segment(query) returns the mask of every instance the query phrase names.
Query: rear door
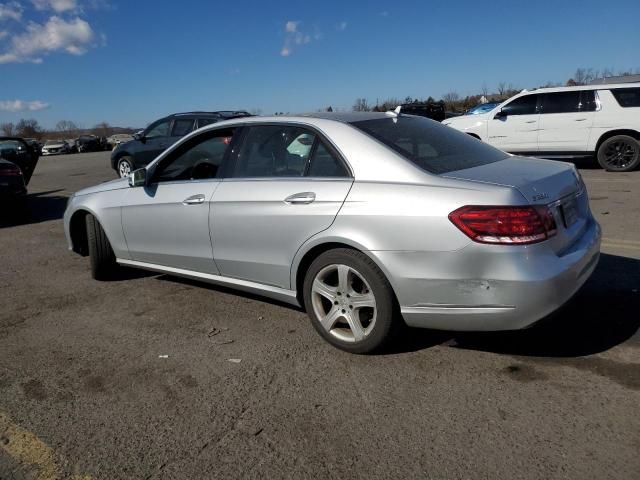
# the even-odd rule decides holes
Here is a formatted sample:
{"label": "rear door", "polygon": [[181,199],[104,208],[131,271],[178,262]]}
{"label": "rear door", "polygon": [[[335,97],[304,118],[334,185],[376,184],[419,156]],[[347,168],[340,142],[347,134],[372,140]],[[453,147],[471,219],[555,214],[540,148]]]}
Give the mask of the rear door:
{"label": "rear door", "polygon": [[586,151],[597,105],[594,90],[557,92],[543,94],[541,103],[538,142],[540,153],[574,153],[579,154]]}
{"label": "rear door", "polygon": [[538,151],[538,131],[539,121],[538,104],[540,95],[531,94],[518,97],[502,107],[499,111],[489,115],[488,126],[488,143],[508,152],[533,153]]}
{"label": "rear door", "polygon": [[172,145],[183,137],[190,133],[194,130],[195,120],[194,118],[183,118],[179,117],[174,119],[168,141],[168,145],[167,148]]}
{"label": "rear door", "polygon": [[255,125],[247,128],[240,146],[212,200],[210,223],[215,261],[222,275],[290,289],[290,270],[294,255],[303,243],[332,224],[352,185],[353,179],[345,164],[337,153],[319,133],[298,125],[280,123],[269,125]]}

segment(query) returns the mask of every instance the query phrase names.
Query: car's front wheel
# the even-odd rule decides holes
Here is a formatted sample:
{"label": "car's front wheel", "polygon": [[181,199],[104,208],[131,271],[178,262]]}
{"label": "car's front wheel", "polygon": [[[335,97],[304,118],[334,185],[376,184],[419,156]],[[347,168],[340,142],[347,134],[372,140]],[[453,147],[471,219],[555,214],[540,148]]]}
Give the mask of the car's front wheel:
{"label": "car's front wheel", "polygon": [[133,163],[131,157],[125,156],[118,160],[117,167],[117,171],[120,178],[124,178],[128,177],[133,170]]}
{"label": "car's front wheel", "polygon": [[370,258],[358,251],[347,249],[334,249],[324,253],[314,260],[306,274],[303,289],[305,307],[315,328],[326,341],[340,349],[354,353],[369,353],[382,349],[391,338],[395,326],[395,298],[389,282],[377,266]]}
{"label": "car's front wheel", "polygon": [[117,268],[116,257],[104,230],[96,218],[89,213],[86,217],[86,227],[89,253],[92,277],[97,280],[105,280],[112,278]]}
{"label": "car's front wheel", "polygon": [[607,171],[626,172],[636,169],[640,164],[640,142],[631,136],[623,135],[616,135],[605,140],[600,146],[597,153],[597,158],[600,165]]}

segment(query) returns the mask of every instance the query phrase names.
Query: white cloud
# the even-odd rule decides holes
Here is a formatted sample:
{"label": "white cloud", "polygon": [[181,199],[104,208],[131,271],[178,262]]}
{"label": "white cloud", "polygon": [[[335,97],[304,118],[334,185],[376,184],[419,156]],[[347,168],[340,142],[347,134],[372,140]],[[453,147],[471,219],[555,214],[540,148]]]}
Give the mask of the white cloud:
{"label": "white cloud", "polygon": [[346,21],[343,21],[339,23],[336,28],[340,31],[342,31],[346,30],[347,26],[348,25]]}
{"label": "white cloud", "polygon": [[0,40],[6,37],[7,35],[8,37],[8,32],[6,31],[0,31]]}
{"label": "white cloud", "polygon": [[289,20],[285,24],[285,34],[284,43],[280,51],[280,56],[287,57],[293,54],[295,45],[296,47],[308,44],[313,40],[319,40],[322,36],[320,32],[316,30],[315,34],[313,36],[300,30],[301,22]]}
{"label": "white cloud", "polygon": [[20,21],[22,17],[23,9],[19,3],[14,1],[6,3],[0,3],[0,21],[9,20]]}
{"label": "white cloud", "polygon": [[297,30],[298,26],[300,22],[290,20],[286,22],[285,27],[285,32],[290,33],[295,33]]}
{"label": "white cloud", "polygon": [[8,48],[4,53],[0,53],[0,64],[5,63],[21,62],[42,63],[41,56],[54,52],[63,51],[73,55],[83,55],[94,43],[96,35],[88,22],[77,17],[69,21],[53,15],[45,24],[30,22],[27,26],[25,32],[14,36]]}
{"label": "white cloud", "polygon": [[49,108],[50,104],[38,100],[32,101],[28,101],[20,100],[12,100],[0,101],[0,111],[9,112],[37,111]]}
{"label": "white cloud", "polygon": [[41,11],[52,10],[58,13],[66,12],[71,11],[75,11],[78,9],[78,5],[77,0],[31,0],[36,9]]}

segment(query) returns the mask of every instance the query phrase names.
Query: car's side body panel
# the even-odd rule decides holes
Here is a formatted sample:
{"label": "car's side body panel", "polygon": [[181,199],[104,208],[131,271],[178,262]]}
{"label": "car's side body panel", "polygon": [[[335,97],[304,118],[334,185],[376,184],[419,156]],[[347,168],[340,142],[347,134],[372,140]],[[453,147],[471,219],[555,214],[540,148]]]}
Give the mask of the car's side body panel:
{"label": "car's side body panel", "polygon": [[[266,179],[228,179],[223,182],[213,196],[210,219],[210,227],[215,260],[223,275],[290,289],[290,270],[293,259],[300,246],[309,238],[330,227],[339,211],[353,183],[353,179],[329,179],[290,178],[277,181]],[[313,200],[308,203],[286,203],[286,199],[295,195],[308,193]]]}

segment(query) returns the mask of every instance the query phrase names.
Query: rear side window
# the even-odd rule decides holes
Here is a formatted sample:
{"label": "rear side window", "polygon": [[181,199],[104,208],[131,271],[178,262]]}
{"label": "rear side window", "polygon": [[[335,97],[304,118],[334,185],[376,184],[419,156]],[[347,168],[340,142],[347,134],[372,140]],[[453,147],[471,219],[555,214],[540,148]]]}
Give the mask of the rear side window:
{"label": "rear side window", "polygon": [[304,174],[314,140],[316,136],[303,128],[285,125],[253,126],[248,131],[239,151],[231,177],[239,178],[266,177],[300,177]]}
{"label": "rear side window", "polygon": [[216,121],[218,120],[211,118],[202,118],[198,119],[198,124],[197,128],[201,128],[207,125],[218,122]]}
{"label": "rear side window", "polygon": [[502,112],[510,116],[515,115],[527,115],[536,113],[536,108],[539,95],[528,95],[519,97],[502,107]]}
{"label": "rear side window", "polygon": [[342,162],[335,157],[318,138],[315,151],[312,157],[308,173],[308,177],[345,177],[349,176]]}
{"label": "rear side window", "polygon": [[640,107],[640,88],[618,88],[614,89],[610,89],[612,93],[621,107]]}
{"label": "rear side window", "polygon": [[431,173],[440,174],[471,168],[499,161],[508,157],[507,153],[490,146],[464,133],[424,118],[401,116],[397,118],[385,118],[353,122],[352,125],[373,137],[415,164],[422,169]]}
{"label": "rear side window", "polygon": [[180,137],[184,136],[189,133],[193,130],[194,123],[194,119],[178,119],[174,121],[174,122],[171,136]]}
{"label": "rear side window", "polygon": [[564,113],[593,111],[596,109],[595,94],[593,90],[587,90],[583,91],[574,91],[550,93],[542,95],[542,104],[541,113],[543,114]]}

